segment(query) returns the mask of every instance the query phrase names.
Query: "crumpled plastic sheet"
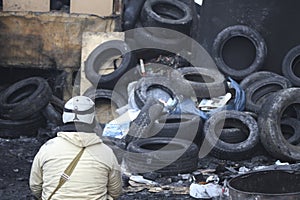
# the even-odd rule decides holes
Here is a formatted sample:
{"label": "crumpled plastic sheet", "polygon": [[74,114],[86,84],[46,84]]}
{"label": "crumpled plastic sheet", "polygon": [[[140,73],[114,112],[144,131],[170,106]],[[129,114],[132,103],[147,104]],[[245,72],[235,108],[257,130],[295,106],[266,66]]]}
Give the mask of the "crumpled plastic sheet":
{"label": "crumpled plastic sheet", "polygon": [[204,185],[193,183],[190,186],[190,196],[191,196],[198,199],[210,199],[214,197],[218,197],[222,195],[222,188],[220,185],[212,183],[204,184]]}
{"label": "crumpled plastic sheet", "polygon": [[209,112],[205,112],[200,110],[196,107],[195,102],[190,99],[185,99],[178,103],[177,107],[176,108],[173,112],[173,113],[180,114],[194,114],[199,116],[203,119],[206,120],[212,115],[223,110],[236,110],[240,111],[244,110],[245,106],[245,103],[246,99],[244,90],[241,88],[239,84],[229,77],[228,79],[230,83],[229,86],[235,90],[235,99],[226,105],[222,107],[210,110]]}

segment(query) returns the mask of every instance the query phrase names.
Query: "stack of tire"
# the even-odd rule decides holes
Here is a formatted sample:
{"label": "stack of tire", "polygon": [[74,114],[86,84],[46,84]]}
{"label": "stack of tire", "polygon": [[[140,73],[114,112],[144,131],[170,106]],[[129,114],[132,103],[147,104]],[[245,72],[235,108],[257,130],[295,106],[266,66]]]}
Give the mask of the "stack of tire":
{"label": "stack of tire", "polygon": [[[261,141],[265,149],[274,157],[281,160],[294,161],[300,160],[300,149],[298,145],[300,144],[300,135],[298,129],[300,124],[299,115],[300,108],[298,99],[300,94],[300,88],[297,88],[293,80],[286,75],[282,76],[273,72],[265,71],[259,71],[248,76],[241,81],[241,87],[245,88],[247,98],[246,105],[246,109],[257,114],[258,118],[259,133]],[[282,63],[286,63],[286,60]]]}
{"label": "stack of tire", "polygon": [[[298,132],[299,120],[299,108],[297,99],[299,90],[291,87],[300,86],[296,68],[299,62],[300,48],[296,47],[286,54],[281,68],[284,76],[270,72],[260,71],[264,66],[268,52],[265,40],[255,28],[242,24],[237,24],[226,28],[220,31],[213,40],[211,52],[218,68],[223,75],[204,68],[186,67],[179,70],[183,77],[193,88],[198,99],[215,97],[226,94],[225,80],[229,77],[240,83],[246,94],[246,103],[245,110],[237,111],[220,111],[211,116],[205,123],[201,132],[205,137],[205,141],[212,150],[210,154],[220,159],[241,160],[254,156],[261,148],[261,143],[270,154],[278,159],[291,160],[299,160],[299,136]],[[180,1],[160,0],[139,1],[139,11],[135,28],[128,37],[134,40],[134,44],[129,40],[129,45],[134,50],[141,47],[148,50],[137,55],[141,58],[152,58],[167,51],[178,53],[186,44],[183,35],[189,36],[191,32],[190,28],[193,21],[192,12],[188,6]],[[179,127],[186,127],[187,131],[196,124],[200,127],[199,120],[194,120],[195,116],[175,115],[164,115],[157,117],[150,124],[146,121],[141,118],[136,120],[135,130],[149,131],[147,134],[137,133],[148,137],[140,144],[137,139],[128,145],[128,150],[137,153],[145,152],[148,147],[153,143],[154,138],[158,137],[173,138],[178,136]],[[136,105],[142,110],[147,101],[147,93],[150,88],[160,89],[167,88],[164,92],[172,92],[172,88],[165,84],[166,80],[160,80],[156,76],[149,79],[144,78],[137,83],[135,94]],[[232,54],[225,52],[230,48],[237,50],[230,45],[237,42],[245,43],[248,49],[244,50],[251,55],[243,60],[242,64],[236,67],[228,57]],[[218,79],[211,84],[205,79],[203,84],[198,77],[207,77],[212,80]],[[144,163],[148,160],[138,160],[134,162],[133,158],[128,158],[129,163]],[[105,84],[98,84],[99,78],[94,86],[100,88],[106,88]],[[126,91],[126,84],[121,84],[124,88],[116,92]],[[116,84],[111,81],[109,85],[111,90]],[[122,79],[117,72],[115,80]],[[141,168],[142,164],[137,164],[134,169]],[[143,125],[152,126],[150,128],[138,127]],[[179,32],[179,35],[167,30],[173,30]],[[179,139],[187,139],[185,134]],[[200,144],[197,138],[195,143]],[[169,95],[174,98],[174,93]],[[138,75],[136,80],[140,79]],[[122,96],[127,98],[126,94]]]}
{"label": "stack of tire", "polygon": [[[297,129],[299,122],[297,113],[299,113],[299,107],[296,102],[291,102],[293,98],[297,98],[297,94],[299,83],[299,75],[297,69],[300,53],[299,46],[294,47],[286,54],[282,60],[282,75],[269,71],[261,71],[269,66],[265,66],[268,53],[267,44],[261,34],[253,27],[248,26],[244,24],[236,24],[225,28],[216,35],[211,46],[211,54],[214,59],[219,70],[226,76],[228,76],[239,82],[246,95],[246,101],[245,110],[247,115],[251,114],[257,122],[258,130],[258,135],[263,146],[274,158],[285,160],[300,160],[300,150],[297,146],[299,143],[299,135]],[[224,159],[232,159],[243,158],[242,154],[234,157],[233,150],[235,154],[238,149],[237,144],[242,145],[252,136],[249,120],[244,123],[244,128],[237,127],[234,124],[230,125],[230,130],[226,127],[233,119],[231,111],[223,115],[223,120],[225,120],[225,129],[217,129],[217,134],[219,137],[218,143],[209,132],[212,132],[210,126],[215,126],[213,121],[220,120],[221,113],[218,113],[206,122],[204,131],[212,148],[212,155]],[[243,59],[236,56],[240,50],[243,50]],[[256,150],[252,150],[252,154],[258,149],[257,140],[251,146],[256,146]],[[244,158],[251,157],[248,151]],[[239,121],[246,114],[240,114]],[[287,90],[292,93],[287,95]],[[230,140],[231,144],[227,141],[223,140]],[[232,151],[227,157],[228,152]],[[239,48],[243,45],[243,49]],[[255,123],[251,123],[251,127]],[[228,131],[231,132],[228,136]]]}
{"label": "stack of tire", "polygon": [[[257,150],[259,143],[258,127],[255,119],[251,116],[241,111],[225,111],[217,113],[208,120],[203,128],[203,121],[198,114],[188,114],[178,113],[166,114],[159,116],[156,115],[157,119],[152,119],[151,127],[143,130],[147,130],[146,133],[141,134],[140,129],[135,129],[139,131],[132,131],[142,138],[132,142],[127,146],[128,153],[125,158],[128,168],[134,172],[139,172],[142,168],[142,163],[150,162],[148,168],[153,166],[153,169],[161,165],[161,159],[155,160],[160,154],[159,153],[172,155],[172,151],[162,153],[159,149],[155,149],[155,145],[164,146],[168,144],[173,145],[174,139],[182,143],[183,146],[197,146],[196,154],[193,149],[195,157],[192,159],[186,155],[184,155],[189,161],[179,158],[167,166],[157,169],[157,172],[170,175],[166,172],[168,171],[172,174],[186,172],[191,172],[192,167],[196,169],[197,165],[191,163],[197,163],[199,150],[203,143],[204,135],[205,137],[204,142],[211,144],[212,151],[211,155],[222,159],[241,160],[251,157]],[[223,74],[217,71],[211,69],[200,67],[184,67],[177,70],[172,69],[174,73],[166,73],[174,79],[170,82],[170,77],[166,76],[155,76],[143,77],[136,83],[134,95],[137,107],[143,110],[151,92],[160,90],[158,97],[163,100],[164,96],[175,100],[179,96],[190,98],[195,97],[198,101],[204,98],[217,97],[226,94],[228,91],[226,80]],[[226,123],[225,128],[220,127],[221,123],[225,119],[217,116],[225,116],[221,113],[227,113],[226,117],[232,119]],[[217,129],[222,130],[221,138],[224,142],[220,141],[216,133]],[[135,122],[147,122],[146,114],[142,113],[142,119]],[[158,111],[152,111],[152,113],[158,113]],[[170,162],[167,158],[166,163]],[[167,170],[170,166],[172,168]]]}
{"label": "stack of tire", "polygon": [[[181,51],[185,47],[189,49],[191,48],[187,45],[188,38],[191,34],[191,29],[193,21],[193,17],[192,4],[187,3],[177,0],[146,0],[144,4],[138,5],[139,9],[136,9],[137,15],[135,24],[126,28],[135,28],[125,32],[126,40],[133,50],[136,50],[137,57],[145,59],[150,59],[162,54],[168,54],[172,53],[176,54]],[[125,18],[125,27],[127,22]]]}
{"label": "stack of tire", "polygon": [[[201,142],[202,138],[202,121],[199,115],[187,114],[167,114],[163,105],[157,101],[160,99],[167,101],[169,99],[177,99],[180,95],[185,96],[189,96],[193,93],[187,85],[185,81],[180,82],[178,78],[183,79],[178,71],[177,73],[178,77],[174,73],[172,77],[160,76],[155,76],[143,77],[136,83],[134,92],[135,102],[137,106],[141,110],[136,119],[132,122],[128,133],[126,137],[127,147],[127,151],[124,157],[125,162],[129,171],[133,173],[143,173],[151,171],[155,171],[163,175],[175,175],[179,173],[189,173],[197,169],[198,163],[198,154],[199,150],[198,146]],[[147,162],[147,167],[144,166]]]}
{"label": "stack of tire", "polygon": [[17,82],[10,86],[5,90],[1,91],[0,100],[0,137],[5,138],[18,138],[21,136],[33,137],[37,135],[38,128],[45,127],[46,123],[52,123],[56,125],[54,126],[61,124],[61,115],[58,110],[61,110],[62,106],[63,106],[60,100],[52,95],[52,91],[46,80],[40,77],[31,77]]}
{"label": "stack of tire", "polygon": [[[163,110],[163,106],[151,98],[151,100],[146,102],[137,118],[132,123],[126,138],[128,143],[124,157],[124,159],[127,169],[132,173],[144,173],[154,171],[163,175],[176,175],[180,173],[189,173],[195,171],[198,165],[198,156],[199,148],[193,141],[196,134],[201,137],[200,132],[197,131],[199,127],[201,131],[202,122],[199,116],[192,116],[186,115],[185,117],[186,121],[179,121],[182,120],[180,115],[169,115],[165,118],[172,119],[179,119],[176,123],[168,122],[161,125],[156,119],[161,119],[160,115]],[[159,130],[157,134],[151,135],[158,129]],[[196,138],[199,140],[202,138]]]}
{"label": "stack of tire", "polygon": [[241,160],[252,157],[258,153],[261,154],[263,150],[261,144],[270,155],[278,159],[291,161],[300,160],[300,150],[297,145],[300,144],[300,135],[297,130],[300,123],[299,118],[299,106],[296,100],[300,93],[299,88],[292,88],[293,84],[285,77],[275,73],[267,71],[259,71],[246,76],[239,84],[245,90],[246,98],[246,103],[244,112],[236,111],[232,111],[220,112],[213,115],[205,122],[204,130],[206,142],[209,144],[212,150],[210,154],[220,159]]}

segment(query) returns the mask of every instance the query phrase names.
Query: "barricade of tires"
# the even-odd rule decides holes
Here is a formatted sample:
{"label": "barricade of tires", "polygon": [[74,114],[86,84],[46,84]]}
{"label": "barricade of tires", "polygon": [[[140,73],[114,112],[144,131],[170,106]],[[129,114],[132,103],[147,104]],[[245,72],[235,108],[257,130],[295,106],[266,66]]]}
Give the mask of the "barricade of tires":
{"label": "barricade of tires", "polygon": [[5,89],[1,91],[0,98],[0,138],[18,138],[22,136],[32,137],[37,136],[39,128],[42,128],[49,124],[56,126],[61,124],[61,115],[63,106],[63,102],[52,94],[52,91],[46,80],[40,77],[31,77],[17,82]]}
{"label": "barricade of tires", "polygon": [[[198,151],[205,142],[211,149],[210,155],[225,160],[241,160],[248,159],[258,154],[265,153],[261,150],[264,148],[273,156],[277,158],[282,158],[290,160],[299,160],[295,157],[280,156],[270,149],[270,144],[262,141],[262,124],[256,121],[261,119],[261,112],[268,99],[286,89],[290,88],[294,85],[286,77],[270,72],[260,71],[256,69],[239,77],[229,78],[228,74],[202,67],[186,66],[179,68],[173,68],[163,69],[159,68],[159,72],[164,71],[164,73],[152,73],[140,74],[139,65],[136,64],[129,67],[139,73],[136,77],[127,79],[123,82],[122,77],[129,70],[124,70],[121,74],[118,72],[111,73],[107,86],[95,83],[103,77],[95,78],[94,87],[98,87],[93,92],[87,91],[85,95],[87,95],[94,99],[99,98],[108,98],[113,99],[113,92],[120,103],[116,103],[119,109],[127,103],[125,99],[129,97],[126,89],[131,80],[137,81],[134,87],[133,97],[135,108],[142,110],[137,118],[130,124],[130,128],[128,134],[125,138],[125,152],[131,152],[131,144],[137,142],[142,139],[145,144],[147,144],[148,139],[151,147],[151,140],[159,137],[167,140],[178,139],[186,141],[191,145],[197,145]],[[193,96],[196,100],[193,109],[199,110],[195,112],[191,110],[182,112],[185,108],[175,112],[166,113],[159,103],[149,101],[152,97],[170,99],[179,99],[183,97],[187,98]],[[298,114],[297,107],[289,110],[292,114],[288,116],[289,122],[284,117],[281,126],[290,128],[285,128],[284,134],[290,136],[287,140],[289,144],[294,145],[300,140],[296,133],[296,124],[297,118],[294,113]],[[227,93],[231,93],[231,98],[224,107],[202,112],[197,106],[201,100],[225,95]],[[143,162],[140,160],[139,156],[135,157],[131,154],[124,156],[124,160],[127,164],[127,167],[134,172],[140,168]],[[94,58],[92,63],[97,63],[97,67],[101,67],[101,62]],[[100,58],[105,60],[109,58],[110,54],[103,54]],[[95,69],[93,72],[89,71],[87,76],[92,77],[96,74]],[[181,166],[170,171],[180,173]],[[120,79],[123,87],[118,87]],[[135,54],[130,51],[125,54]],[[149,65],[155,65],[152,60]],[[86,66],[91,63],[86,61]],[[177,75],[181,79],[176,79]],[[185,83],[189,86],[185,88]],[[293,132],[289,131],[292,127]],[[172,71],[176,71],[175,75]],[[105,58],[102,56],[109,56]]]}
{"label": "barricade of tires", "polygon": [[[200,115],[193,115],[186,119],[186,115],[182,115],[176,116],[176,114],[162,115],[153,122],[148,130],[148,134],[143,134],[143,141],[146,143],[152,139],[157,137],[178,138],[194,143],[199,147],[206,142],[211,148],[210,155],[225,160],[240,160],[249,159],[257,155],[265,153],[264,148],[272,156],[278,159],[293,161],[299,160],[299,150],[298,145],[300,141],[300,135],[296,131],[299,125],[299,104],[297,95],[300,95],[300,89],[294,87],[292,83],[285,77],[271,72],[259,71],[247,76],[240,82],[240,87],[244,88],[246,100],[244,108],[239,110],[235,109],[225,109],[214,112],[206,119],[200,117]],[[198,131],[189,139],[189,127],[194,127],[198,125]],[[163,90],[168,91],[171,98],[173,96],[172,89],[164,89],[173,86],[168,85],[164,85]],[[178,134],[178,126],[184,127],[186,131],[183,135]],[[131,156],[126,162],[131,163],[138,163],[138,156],[136,162],[134,162]],[[139,167],[128,164],[130,169],[134,171]],[[199,91],[195,94],[205,94],[205,89],[204,92]],[[193,122],[193,118],[197,118],[198,122]],[[199,120],[203,121],[203,125],[199,124]],[[178,71],[185,71],[184,67]],[[158,80],[156,86],[160,84]],[[201,86],[196,88],[200,90]],[[139,87],[135,88],[140,91]],[[198,99],[200,95],[196,95]],[[194,87],[194,84],[190,84]]]}

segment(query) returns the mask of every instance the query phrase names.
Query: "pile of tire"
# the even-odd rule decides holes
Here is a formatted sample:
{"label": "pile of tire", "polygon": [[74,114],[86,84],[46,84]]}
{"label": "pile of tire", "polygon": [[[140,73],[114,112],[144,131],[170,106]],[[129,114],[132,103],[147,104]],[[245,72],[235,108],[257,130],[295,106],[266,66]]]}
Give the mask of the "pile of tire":
{"label": "pile of tire", "polygon": [[[266,151],[272,156],[277,159],[288,161],[300,161],[300,150],[298,146],[300,143],[300,133],[297,131],[300,124],[299,117],[300,105],[297,99],[300,94],[300,91],[288,76],[284,76],[268,71],[259,71],[247,76],[241,80],[240,85],[245,91],[246,95],[246,104],[245,111],[246,111],[256,117],[258,126],[258,130],[260,142]],[[287,63],[286,58],[283,63]]]}
{"label": "pile of tire", "polygon": [[[133,21],[128,21],[125,17],[124,21],[125,31],[125,40],[135,51],[137,57],[149,60],[158,56],[171,53],[176,54],[181,51],[183,46],[189,49],[188,39],[192,31],[192,25],[196,18],[196,13],[194,10],[194,3],[188,3],[177,0],[149,0],[145,1],[141,1],[137,6],[128,7],[134,9],[136,13]],[[128,10],[129,13],[132,13],[132,10]],[[137,4],[136,2],[131,4]]]}
{"label": "pile of tire", "polygon": [[[186,96],[187,91],[180,85],[168,82],[166,77],[160,76],[143,77],[140,75],[123,78],[125,74],[137,65],[137,61],[131,62],[127,55],[144,59],[155,58],[159,55],[170,55],[169,48],[178,53],[186,43],[185,37],[178,36],[190,36],[193,19],[191,9],[185,4],[179,1],[161,0],[139,1],[136,16],[135,29],[130,32],[125,43],[119,41],[116,46],[104,43],[90,55],[85,64],[86,75],[97,90],[111,90],[127,99],[128,95],[126,90],[129,82],[137,81],[134,92],[134,100],[136,107],[142,111],[136,120],[132,122],[126,142],[128,151],[132,150],[129,146],[143,138],[143,144],[157,137],[170,139],[175,138],[183,139],[200,147],[205,143],[211,150],[211,155],[220,159],[231,160],[241,160],[253,157],[262,150],[262,145],[274,158],[290,160],[299,160],[295,151],[299,150],[295,147],[299,142],[299,137],[297,133],[299,114],[297,103],[292,106],[287,105],[288,109],[284,107],[280,113],[280,119],[272,124],[269,118],[267,107],[272,105],[274,97],[282,95],[283,91],[298,85],[294,67],[297,63],[297,56],[299,56],[299,48],[292,49],[285,58],[283,64],[290,67],[283,67],[283,76],[271,72],[261,71],[267,55],[267,48],[264,39],[255,29],[244,25],[235,25],[222,30],[215,38],[212,49],[212,54],[219,71],[201,67],[185,66],[176,70],[180,75],[184,83],[188,83],[192,88],[198,104],[200,100],[224,95],[230,91],[232,95],[231,103],[235,97],[237,89],[228,87],[228,80],[236,81],[245,96],[245,105],[241,105],[237,108],[224,106],[224,109],[218,109],[210,114],[204,119],[198,115],[172,114],[165,114],[164,109],[149,102],[149,93],[160,90],[159,94],[174,100],[181,95]],[[224,56],[227,42],[236,39],[249,40],[255,49],[255,55],[249,66],[230,66],[228,60]],[[109,75],[98,76],[98,70],[102,64],[102,60],[116,55],[106,51],[109,46],[113,46],[113,53],[117,49],[121,49],[120,44],[125,50],[117,50],[123,53],[123,64],[128,63],[121,69],[117,67],[115,72]],[[287,142],[283,144],[284,148],[274,148],[276,141],[271,133],[276,132],[271,126],[278,127],[277,135],[285,135],[280,138]],[[190,126],[198,128],[193,136],[188,135]],[[135,49],[140,47],[146,49],[146,51],[131,53],[129,49]],[[187,130],[185,134],[177,134],[181,126]],[[266,128],[263,121],[270,121],[270,128]],[[133,161],[132,157],[128,159],[132,163],[139,163]]]}
{"label": "pile of tire", "polygon": [[[171,77],[163,76],[148,76],[142,78],[135,84],[134,93],[134,97],[135,103],[140,110],[140,112],[136,119],[132,121],[128,132],[125,138],[127,146],[124,158],[125,163],[129,171],[133,173],[139,173],[155,171],[163,175],[175,175],[179,173],[186,173],[191,172],[197,169],[199,147],[197,145],[201,143],[202,135],[202,121],[199,115],[170,114],[166,108],[158,99],[168,100],[169,99],[176,100],[180,95],[187,96],[192,94],[190,88],[185,85],[185,82],[181,82],[176,79],[182,77],[177,71],[177,77],[174,73]],[[169,145],[175,148],[167,149]],[[141,166],[147,164],[147,168]],[[168,159],[164,158],[168,155]]]}
{"label": "pile of tire", "polygon": [[63,104],[60,99],[52,95],[52,91],[46,80],[40,77],[32,77],[20,81],[15,83],[2,91],[0,95],[0,137],[5,138],[18,138],[22,136],[31,137],[37,136],[38,129],[44,127],[47,123],[51,123],[55,126],[61,124],[61,115]]}
{"label": "pile of tire", "polygon": [[[271,72],[259,71],[248,76],[241,81],[240,86],[246,91],[246,107],[242,110],[226,110],[217,112],[212,115],[205,121],[203,129],[199,126],[201,132],[204,139],[203,143],[192,141],[201,146],[204,143],[208,144],[211,149],[210,155],[225,160],[241,160],[248,159],[258,154],[265,153],[263,147],[275,158],[289,160],[299,160],[299,158],[295,157],[295,153],[289,156],[283,156],[277,153],[274,154],[274,147],[271,147],[270,142],[271,136],[266,139],[266,124],[262,122],[267,120],[265,116],[262,112],[267,113],[264,107],[272,105],[268,99],[271,99],[292,87],[291,82],[286,78],[280,75]],[[162,115],[154,121],[147,137],[167,137],[172,138],[177,137],[178,126],[184,126],[182,116],[170,115],[164,116]],[[298,126],[299,107],[295,102],[293,106],[288,108],[279,124],[280,127],[276,134],[281,134],[280,131],[284,132],[284,137],[288,144],[294,146],[299,144],[299,135],[296,130]],[[141,99],[145,100],[145,94],[151,88],[151,84],[143,84],[139,83],[137,88],[135,97],[138,99],[136,103],[142,106]],[[159,85],[165,81],[157,81],[162,78],[152,77],[148,80],[155,80],[152,84],[159,88],[168,88],[166,91],[170,92],[170,97],[172,97],[172,86],[164,84]],[[194,70],[200,72],[195,69],[183,68],[178,71],[189,71]],[[198,94],[205,95],[205,92],[201,92],[199,87],[195,88],[199,90]],[[276,131],[273,129],[267,131],[270,134]],[[149,87],[141,90],[141,85]],[[184,135],[181,139],[187,139],[188,135]],[[184,127],[194,127],[192,125]],[[257,120],[261,120],[260,124]],[[195,84],[190,84],[195,87]],[[195,81],[194,77],[192,80]]]}
{"label": "pile of tire", "polygon": [[213,115],[205,122],[204,126],[205,142],[210,145],[211,150],[210,154],[218,158],[226,160],[242,160],[265,152],[265,149],[268,154],[277,159],[288,161],[296,161],[300,160],[300,150],[298,146],[300,143],[300,135],[297,130],[300,124],[299,117],[300,110],[298,98],[300,90],[294,86],[288,78],[272,72],[266,71],[259,71],[247,76],[241,80],[240,85],[245,91],[246,97],[246,105],[244,111],[224,111],[218,112]]}
{"label": "pile of tire", "polygon": [[300,88],[293,87],[291,88],[283,89],[277,92],[272,95],[263,103],[258,119],[259,128],[261,141],[266,150],[275,158],[287,161],[300,161],[300,140],[299,127],[300,123],[299,119],[300,103],[299,99],[300,95]]}
{"label": "pile of tire", "polygon": [[[296,161],[300,160],[299,156],[300,150],[297,146],[299,143],[299,135],[297,129],[299,125],[299,107],[296,102],[290,102],[290,99],[296,98],[300,81],[298,69],[300,50],[299,45],[291,48],[282,59],[282,65],[281,69],[282,75],[269,71],[262,71],[261,69],[266,68],[265,63],[268,52],[265,40],[259,32],[253,27],[237,24],[226,28],[220,31],[214,39],[211,53],[219,70],[226,76],[230,77],[237,81],[245,92],[246,98],[245,111],[257,116],[260,140],[263,146],[270,155],[278,159],[291,161]],[[231,57],[236,61],[231,61],[228,56],[236,55],[229,51],[233,50],[237,51],[239,47],[229,49],[230,44],[247,44],[247,49],[244,50],[250,54],[244,53],[246,66],[237,66],[235,62],[241,58]],[[233,126],[232,137],[235,137],[238,132],[241,139],[245,136],[242,132],[249,132],[249,128],[241,132],[236,130],[237,127]],[[221,130],[218,134],[220,138],[226,139],[221,135],[226,134],[225,130]],[[223,154],[217,155],[225,159],[229,157]],[[213,148],[212,154],[216,155],[217,148]],[[288,96],[287,91],[293,91]],[[219,142],[214,142],[218,147]]]}

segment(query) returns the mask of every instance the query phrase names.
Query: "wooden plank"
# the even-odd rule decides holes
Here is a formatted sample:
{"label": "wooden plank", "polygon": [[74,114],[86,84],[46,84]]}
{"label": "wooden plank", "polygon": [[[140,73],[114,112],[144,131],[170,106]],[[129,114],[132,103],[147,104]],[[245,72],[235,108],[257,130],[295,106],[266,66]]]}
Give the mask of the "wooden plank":
{"label": "wooden plank", "polygon": [[71,0],[70,3],[70,13],[90,14],[94,14],[100,16],[108,16],[112,15],[113,11],[113,0],[84,0],[86,1],[78,0]]}

